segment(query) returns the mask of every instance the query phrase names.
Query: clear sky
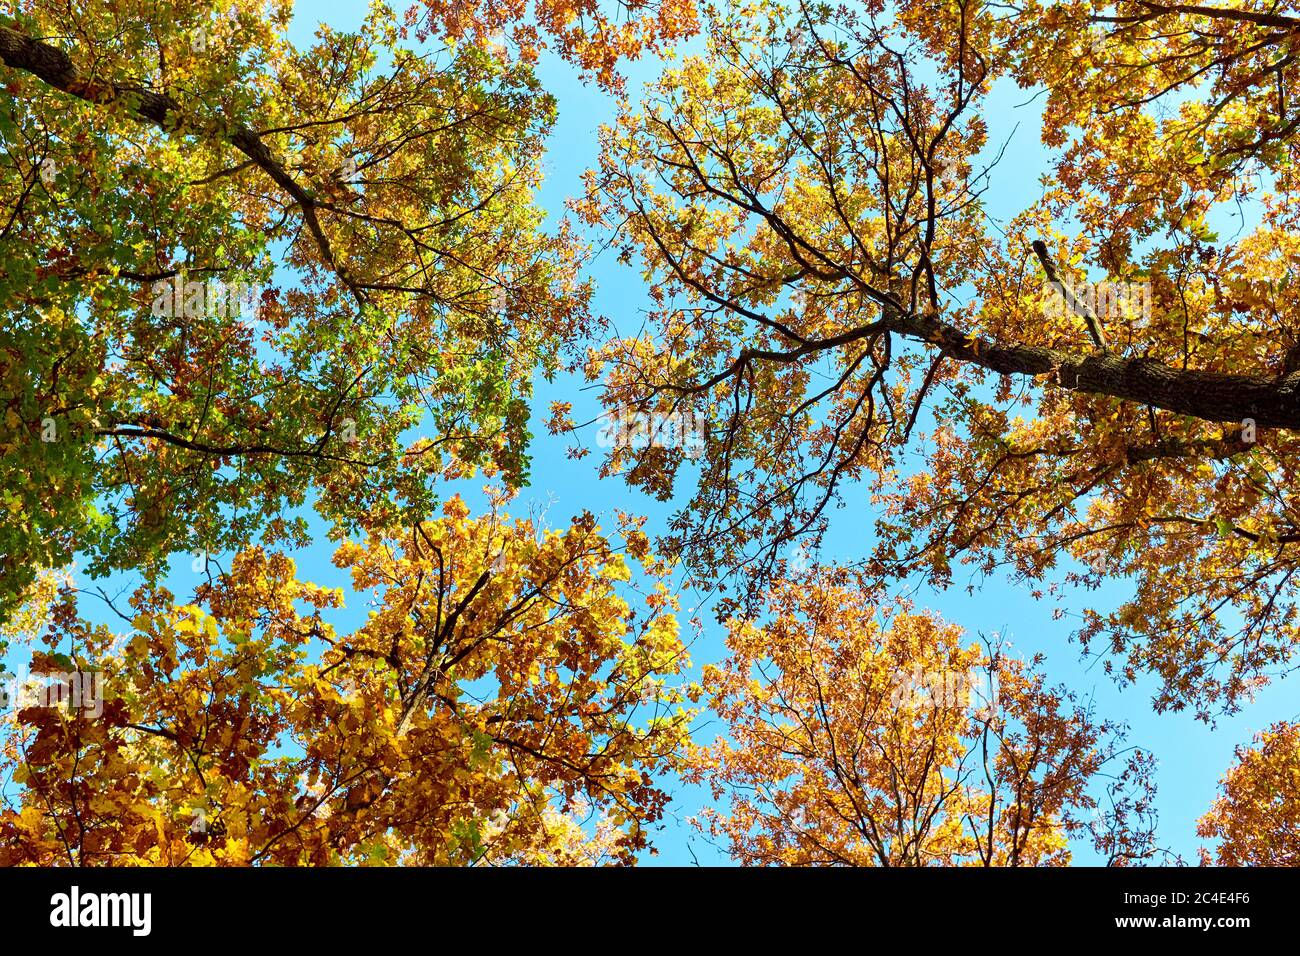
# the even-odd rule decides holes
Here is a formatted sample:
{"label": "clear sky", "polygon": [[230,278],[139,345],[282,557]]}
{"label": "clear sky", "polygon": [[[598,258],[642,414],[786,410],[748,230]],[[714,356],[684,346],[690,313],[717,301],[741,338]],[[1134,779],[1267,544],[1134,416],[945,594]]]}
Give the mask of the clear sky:
{"label": "clear sky", "polygon": [[[966,628],[972,640],[978,632],[1003,634],[1023,657],[1043,651],[1050,683],[1063,682],[1083,698],[1094,698],[1098,714],[1130,724],[1130,742],[1152,751],[1159,760],[1157,777],[1161,843],[1194,862],[1198,841],[1194,824],[1212,800],[1218,778],[1231,763],[1233,748],[1276,720],[1296,718],[1300,679],[1274,681],[1237,717],[1221,718],[1213,729],[1185,714],[1155,715],[1149,706],[1154,686],[1150,681],[1119,691],[1095,661],[1084,660],[1068,636],[1089,604],[1112,608],[1132,590],[1125,580],[1111,581],[1099,591],[1073,593],[1065,602],[1066,617],[1053,620],[1054,602],[1033,600],[1027,589],[995,575],[967,594],[962,578],[947,592],[918,591],[913,598],[919,608],[930,608]],[[539,385],[535,401],[532,482],[510,509],[522,515],[533,506],[549,509],[550,523],[560,525],[584,509],[607,514],[615,507],[649,516],[648,532],[662,531],[675,506],[653,501],[616,479],[597,479],[600,456],[593,427],[579,437],[593,452],[581,460],[568,460],[564,451],[573,439],[548,435],[541,422],[552,399],[573,402],[577,422],[595,417],[595,394],[569,379]],[[596,163],[596,127],[615,113],[610,95],[579,82],[573,68],[548,55],[538,68],[544,87],[558,97],[559,119],[550,139],[542,204],[554,218],[563,213],[565,199],[579,194],[581,173]],[[990,153],[1011,138],[1004,160],[993,172],[986,202],[990,217],[1006,220],[1035,198],[1046,157],[1038,141],[1039,96],[1012,88],[995,91],[989,103]],[[684,824],[708,797],[699,789],[673,785],[674,802],[663,829],[652,839],[660,853],[646,862],[681,864],[725,862],[727,857]],[[623,267],[609,254],[592,259],[588,267],[596,286],[595,309],[613,319],[617,328],[632,328],[648,305],[644,283],[635,268]],[[824,557],[848,561],[862,557],[870,516],[864,493],[859,503],[834,512]],[[307,42],[320,19],[341,30],[356,27],[365,9],[361,0],[299,0],[293,30],[297,42]],[[328,561],[334,548],[322,536],[319,544],[295,555],[302,578],[347,589],[347,578]],[[722,657],[721,629],[705,613],[705,628],[691,648],[695,668]],[[659,63],[645,62],[630,66],[628,92],[635,98],[640,83],[658,71]],[[349,609],[334,622],[340,626],[360,623],[365,613],[362,596],[349,593]],[[177,593],[185,594],[189,560],[176,559]],[[711,740],[718,726],[701,723],[696,736]],[[1078,847],[1075,861],[1092,862],[1088,848]],[[682,486],[678,496],[683,502],[692,489]]]}

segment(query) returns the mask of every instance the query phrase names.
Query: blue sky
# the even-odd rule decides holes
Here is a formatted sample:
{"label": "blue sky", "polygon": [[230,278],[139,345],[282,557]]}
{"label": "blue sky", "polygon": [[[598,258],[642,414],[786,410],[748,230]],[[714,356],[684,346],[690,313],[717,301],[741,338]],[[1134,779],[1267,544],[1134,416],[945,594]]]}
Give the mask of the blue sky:
{"label": "blue sky", "polygon": [[[1063,682],[1082,698],[1095,700],[1098,714],[1130,724],[1130,742],[1152,751],[1160,759],[1157,776],[1161,843],[1193,861],[1198,845],[1194,823],[1212,801],[1218,779],[1231,762],[1234,747],[1275,721],[1297,717],[1296,679],[1274,681],[1241,715],[1220,719],[1213,729],[1184,714],[1154,714],[1149,704],[1155,686],[1147,680],[1120,691],[1093,660],[1080,660],[1080,649],[1067,639],[1087,606],[1112,607],[1130,593],[1129,584],[1117,580],[1094,592],[1075,592],[1064,602],[1065,618],[1054,621],[1054,602],[1033,600],[1027,589],[996,575],[968,595],[963,579],[943,594],[921,589],[912,597],[918,607],[933,609],[974,635],[1002,633],[1021,656],[1044,652],[1050,682]],[[615,479],[598,480],[600,457],[592,427],[580,437],[594,453],[577,461],[564,455],[572,439],[548,435],[542,423],[551,400],[573,401],[578,422],[595,416],[595,394],[569,378],[550,383],[539,381],[535,404],[532,484],[509,509],[519,515],[534,507],[548,509],[552,524],[562,524],[584,509],[607,514],[614,508],[649,515],[648,531],[662,530],[675,505],[655,502]],[[556,218],[563,213],[565,200],[580,193],[580,174],[597,162],[596,128],[614,115],[615,100],[594,86],[580,83],[574,69],[548,54],[538,68],[544,87],[558,97],[559,119],[550,138],[542,205]],[[1013,88],[997,89],[989,102],[989,152],[996,152],[1009,137],[1011,144],[984,197],[990,217],[1006,220],[1036,198],[1046,157],[1037,139],[1041,97]],[[709,845],[683,822],[708,799],[701,789],[673,785],[675,799],[668,819],[654,840],[660,854],[646,862],[678,864],[726,862],[725,854]],[[637,269],[618,265],[613,254],[595,257],[587,266],[596,286],[595,308],[624,329],[638,324],[649,300]],[[871,517],[863,494],[859,502],[834,513],[823,558],[849,561],[862,556]],[[296,41],[307,43],[319,19],[343,30],[357,26],[365,8],[358,0],[304,0],[297,4],[293,32]],[[322,533],[320,544],[294,554],[302,577],[326,585],[347,587],[347,577],[329,562],[333,547],[323,537],[324,528],[318,520],[312,523]],[[705,613],[705,629],[691,647],[696,667],[722,657],[721,630]],[[645,62],[629,67],[629,93],[635,97],[640,83],[658,73],[659,63]],[[358,624],[366,615],[361,595],[354,595],[336,625]],[[184,593],[189,559],[176,558],[177,593]],[[717,726],[700,726],[698,737],[711,739]],[[1076,849],[1076,862],[1092,861],[1086,847]],[[691,489],[683,484],[678,496],[684,501]]]}

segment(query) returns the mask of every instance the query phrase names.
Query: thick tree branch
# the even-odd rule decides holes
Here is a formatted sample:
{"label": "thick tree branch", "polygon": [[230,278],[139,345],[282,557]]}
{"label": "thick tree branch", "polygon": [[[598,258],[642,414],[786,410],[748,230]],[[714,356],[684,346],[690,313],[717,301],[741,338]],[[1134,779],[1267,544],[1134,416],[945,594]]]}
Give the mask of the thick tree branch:
{"label": "thick tree branch", "polygon": [[1177,368],[1146,357],[1125,358],[1109,353],[1076,354],[1044,346],[998,345],[965,333],[933,316],[900,314],[884,319],[891,331],[932,344],[948,356],[1003,374],[1052,375],[1062,387],[1133,401],[1211,422],[1236,423],[1252,418],[1257,426],[1300,430],[1300,375],[1281,379],[1259,375],[1240,375]]}
{"label": "thick tree branch", "polygon": [[[24,35],[10,28],[0,26],[0,60],[8,67],[31,74],[55,89],[101,107],[121,102],[130,114],[169,133],[182,129],[185,122],[184,110],[172,97],[135,84],[83,76],[66,52],[54,46]],[[344,268],[338,264],[317,215],[318,202],[315,196],[295,181],[255,132],[237,123],[226,123],[222,138],[260,168],[295,201],[325,263],[336,274],[361,305],[365,303],[364,292],[353,284]]]}
{"label": "thick tree branch", "polygon": [[1138,5],[1146,9],[1149,13],[1128,15],[1100,15],[1089,17],[1094,22],[1106,22],[1121,23],[1144,22],[1160,14],[1181,14],[1246,23],[1289,30],[1300,30],[1300,19],[1275,13],[1243,10],[1225,7],[1178,3],[1163,3],[1152,0],[1137,0]]}
{"label": "thick tree branch", "polygon": [[1072,287],[1063,280],[1043,240],[1034,240],[1032,247],[1050,282],[1060,290],[1065,301],[1072,311],[1083,318],[1090,336],[1097,349],[1103,351],[1107,348],[1100,322],[1094,311],[1076,295]]}

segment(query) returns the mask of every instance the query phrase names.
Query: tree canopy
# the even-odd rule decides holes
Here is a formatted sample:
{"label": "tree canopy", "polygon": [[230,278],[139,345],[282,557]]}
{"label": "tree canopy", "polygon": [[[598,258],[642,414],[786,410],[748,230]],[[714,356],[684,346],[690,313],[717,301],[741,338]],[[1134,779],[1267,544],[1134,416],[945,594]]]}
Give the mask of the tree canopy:
{"label": "tree canopy", "polygon": [[586,291],[573,273],[575,246],[566,235],[544,233],[532,195],[539,181],[542,140],[556,107],[526,68],[500,63],[476,45],[426,56],[400,45],[401,25],[380,6],[354,35],[323,29],[315,46],[299,50],[285,40],[288,8],[251,3],[219,18],[209,5],[162,6],[122,19],[112,5],[42,6],[0,28],[8,96],[0,114],[5,204],[0,291],[8,319],[4,342],[4,493],[0,577],[5,611],[34,568],[85,555],[90,573],[148,565],[165,553],[235,550],[252,540],[302,542],[305,522],[289,513],[308,500],[328,519],[353,528],[360,514],[422,515],[433,505],[433,478],[480,466],[517,485],[527,478],[527,401],[533,371],[554,365],[556,347],[584,323]]}
{"label": "tree canopy", "polygon": [[[1157,708],[1233,713],[1269,677],[1293,668],[1298,531],[1292,503],[1300,358],[1288,290],[1295,261],[1294,179],[1285,90],[1299,19],[1258,3],[1233,12],[1155,3],[1028,4],[1013,9],[962,1],[901,3],[887,12],[757,4],[712,12],[707,51],[666,72],[603,133],[601,161],[580,208],[589,222],[613,229],[621,256],[641,263],[657,304],[644,335],[610,341],[592,353],[587,374],[607,383],[606,402],[649,410],[694,409],[710,418],[701,479],[665,540],[703,575],[741,572],[736,607],[748,608],[793,542],[818,542],[845,492],[870,496],[879,516],[860,565],[882,581],[919,575],[944,588],[962,563],[983,575],[1002,567],[1039,590],[1121,576],[1135,582],[1130,601],[1091,613],[1079,635],[1124,680],[1151,671],[1163,681]],[[991,218],[984,199],[1008,160],[988,136],[987,97],[998,80],[1046,90],[1041,139],[1054,153],[1038,200],[1004,223]],[[674,494],[680,453],[622,447],[610,454],[605,469],[666,498]],[[1229,241],[1210,231],[1210,215],[1249,198],[1256,216]]]}
{"label": "tree canopy", "polygon": [[[0,863],[270,864],[527,862],[531,863],[626,862],[647,845],[647,825],[659,817],[666,797],[651,775],[673,764],[690,720],[679,689],[666,685],[688,662],[661,584],[630,605],[622,593],[630,568],[585,515],[562,533],[495,515],[473,519],[460,499],[450,500],[441,518],[339,548],[334,561],[351,572],[355,588],[374,594],[366,623],[352,633],[337,633],[325,616],[342,603],[342,592],[297,580],[292,560],[254,548],[239,554],[223,581],[199,587],[195,603],[179,604],[167,590],[139,590],[130,600],[131,640],[79,617],[70,594],[58,601],[32,672],[131,675],[106,686],[100,712],[29,706],[18,713],[21,732],[6,738],[2,770],[24,785],[22,805],[0,817]],[[651,579],[663,570],[645,554]]]}
{"label": "tree canopy", "polygon": [[[875,0],[843,6],[781,0],[420,0],[402,11],[377,1],[351,31],[321,25],[308,44],[291,39],[292,5],[265,1],[22,2],[0,20],[0,650],[12,644],[61,703],[108,677],[94,709],[26,702],[0,737],[0,864],[633,863],[649,852],[675,780],[701,784],[712,797],[696,826],[745,864],[1064,865],[1082,848],[1115,865],[1169,859],[1156,828],[1155,754],[1031,659],[912,602],[913,590],[1020,588],[1047,602],[1118,585],[1125,597],[1089,603],[1072,635],[1122,687],[1151,679],[1156,713],[1187,711],[1206,723],[1244,711],[1264,685],[1298,668],[1300,327],[1296,314],[1299,5],[1293,2]],[[590,475],[671,504],[672,517],[506,515],[533,477],[538,379],[591,386],[599,412],[636,424],[643,441],[607,441]],[[1295,726],[1282,722],[1240,748],[1199,828],[1207,861],[1295,863]],[[539,68],[548,50],[615,109],[568,212],[539,204],[558,109]],[[641,277],[649,307],[635,332],[597,313],[591,257],[606,248]],[[706,593],[725,652],[696,673],[679,632],[677,590],[686,579]],[[997,111],[1008,92],[1032,103],[1044,168],[1034,190],[1007,189],[1025,174]],[[322,526],[350,590],[300,580],[293,553],[311,544]],[[172,593],[169,561],[234,553],[190,594]],[[843,506],[866,501],[871,512],[850,553],[823,554]],[[560,400],[547,425],[587,455],[592,431]],[[130,573],[132,593],[91,607],[86,583]],[[493,481],[481,505],[465,503],[458,481]],[[645,57],[653,75],[629,83],[629,63]]]}
{"label": "tree canopy", "polygon": [[[745,864],[950,865],[1027,866],[1067,864],[1070,838],[1089,837],[1105,860],[1123,865],[1155,856],[1152,755],[1122,746],[1123,731],[1077,703],[1067,690],[1046,685],[1039,660],[1026,662],[1006,657],[998,647],[963,646],[960,629],[905,607],[882,609],[846,576],[814,574],[777,581],[770,594],[773,621],[763,628],[733,620],[728,636],[729,658],[704,672],[711,708],[725,721],[728,734],[695,754],[691,778],[709,782],[717,798],[730,794],[727,815],[709,809],[700,823],[727,840],[734,858]],[[1105,777],[1100,794],[1088,789]]]}

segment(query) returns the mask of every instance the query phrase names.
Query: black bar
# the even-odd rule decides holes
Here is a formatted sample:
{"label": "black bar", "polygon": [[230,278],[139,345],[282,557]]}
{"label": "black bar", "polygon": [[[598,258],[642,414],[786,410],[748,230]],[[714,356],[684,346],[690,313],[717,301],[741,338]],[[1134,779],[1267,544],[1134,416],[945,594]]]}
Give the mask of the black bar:
{"label": "black bar", "polygon": [[[812,941],[910,939],[925,943],[1139,938],[1151,941],[1199,935],[1219,941],[1276,938],[1296,926],[1297,871],[1202,868],[1169,869],[915,870],[758,870],[649,867],[635,870],[423,869],[13,869],[0,871],[0,909],[5,927],[19,938],[112,940],[128,948],[181,944],[261,946],[271,943],[381,945],[423,935],[436,951],[455,938],[471,944],[476,935],[491,949],[544,937],[585,948],[710,941],[733,946],[746,938],[767,948],[779,937]],[[81,914],[118,918],[119,926],[53,926],[51,920],[69,922],[74,885]],[[149,935],[141,935],[144,896],[87,902],[88,894],[149,894]]]}

